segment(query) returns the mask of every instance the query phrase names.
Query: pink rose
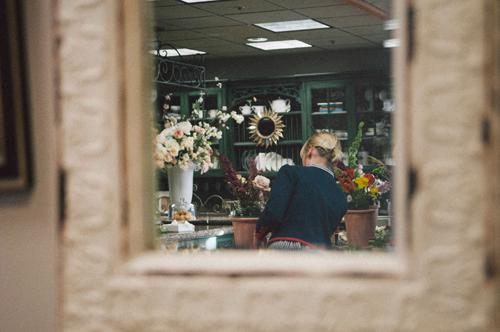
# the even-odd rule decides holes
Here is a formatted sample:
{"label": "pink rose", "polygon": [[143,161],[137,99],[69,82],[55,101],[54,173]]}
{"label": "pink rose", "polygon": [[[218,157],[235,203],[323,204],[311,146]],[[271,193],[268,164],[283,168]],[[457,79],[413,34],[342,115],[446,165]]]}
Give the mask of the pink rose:
{"label": "pink rose", "polygon": [[270,191],[270,180],[264,176],[258,175],[254,178],[253,182],[254,186],[259,189],[263,191]]}
{"label": "pink rose", "polygon": [[181,139],[184,135],[184,132],[180,129],[176,129],[173,134],[173,137],[177,139]]}

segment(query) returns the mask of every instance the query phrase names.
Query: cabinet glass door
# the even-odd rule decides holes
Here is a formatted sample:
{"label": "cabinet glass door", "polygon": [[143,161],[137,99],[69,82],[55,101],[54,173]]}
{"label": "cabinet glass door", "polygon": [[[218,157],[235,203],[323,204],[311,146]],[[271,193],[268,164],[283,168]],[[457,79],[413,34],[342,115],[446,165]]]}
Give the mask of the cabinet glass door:
{"label": "cabinet glass door", "polygon": [[360,160],[363,165],[372,165],[373,161],[369,156],[376,158],[381,161],[388,164],[392,164],[391,148],[392,126],[392,113],[393,107],[391,94],[389,85],[383,84],[370,83],[368,84],[358,84],[355,89],[356,109],[356,123],[364,122],[362,142],[359,154]]}
{"label": "cabinet glass door", "polygon": [[311,110],[312,126],[313,132],[330,132],[335,133],[338,138],[341,142],[343,151],[347,148],[347,141],[349,137],[348,130],[348,121],[349,121],[346,96],[346,89],[344,85],[340,87],[315,88],[311,89]]}

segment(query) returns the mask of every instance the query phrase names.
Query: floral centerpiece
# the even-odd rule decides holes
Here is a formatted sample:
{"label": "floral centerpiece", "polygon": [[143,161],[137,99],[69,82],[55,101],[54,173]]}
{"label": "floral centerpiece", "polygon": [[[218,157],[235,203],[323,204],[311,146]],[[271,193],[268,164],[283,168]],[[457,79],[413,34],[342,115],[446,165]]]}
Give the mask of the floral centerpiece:
{"label": "floral centerpiece", "polygon": [[255,160],[253,159],[249,160],[248,176],[245,177],[237,173],[226,156],[221,155],[220,160],[225,173],[225,178],[229,189],[231,193],[239,202],[239,207],[235,210],[235,215],[241,217],[257,217],[263,209],[267,193],[270,191],[270,179],[258,174]]}
{"label": "floral centerpiece", "polygon": [[365,247],[369,245],[370,241],[375,238],[375,228],[378,217],[378,209],[380,196],[390,190],[390,175],[382,162],[372,157],[370,158],[378,165],[370,172],[365,172],[362,165],[358,163],[358,153],[362,138],[362,129],[365,123],[361,122],[358,126],[357,134],[353,142],[348,151],[348,165],[339,164],[334,170],[336,176],[339,184],[346,195],[348,205],[348,209],[344,218],[347,232],[347,237],[349,244],[356,246]]}
{"label": "floral centerpiece", "polygon": [[[195,119],[189,118],[179,121],[174,117],[165,117],[164,128],[156,137],[156,143],[154,156],[157,166],[161,169],[175,166],[179,166],[184,169],[188,167],[193,166],[203,174],[212,166],[211,157],[213,153],[212,145],[222,138],[222,129],[228,128],[227,123],[230,118],[239,124],[244,121],[244,117],[234,111],[227,113],[227,107],[223,106],[221,110],[218,110],[216,116],[208,121],[195,121]],[[203,95],[201,95],[195,103],[197,106],[193,109],[198,109],[203,101]]]}
{"label": "floral centerpiece", "polygon": [[259,175],[256,167],[255,158],[249,161],[248,177],[244,177],[236,172],[231,163],[225,156],[220,156],[220,160],[226,174],[226,181],[230,190],[234,197],[238,200],[239,204],[235,208],[235,216],[231,218],[233,229],[234,239],[236,248],[256,248],[255,237],[256,224],[259,216],[264,207],[266,195],[270,190],[270,180],[263,176]]}
{"label": "floral centerpiece", "polygon": [[361,142],[362,136],[362,130],[364,123],[362,121],[358,127],[357,135],[354,140],[348,151],[348,166],[341,165],[334,170],[340,186],[346,195],[349,209],[362,210],[378,205],[380,196],[390,190],[390,175],[384,164],[376,158],[370,157],[378,166],[370,172],[364,172],[362,164],[358,164],[357,156]]}
{"label": "floral centerpiece", "polygon": [[[198,170],[202,173],[206,172],[213,166],[212,159],[214,152],[212,145],[223,137],[223,128],[227,128],[227,122],[230,118],[239,123],[243,121],[243,117],[235,112],[227,113],[227,107],[217,111],[217,115],[210,122],[191,118],[183,118],[179,120],[175,117],[164,116],[164,128],[156,135],[154,157],[157,167],[167,172],[168,177],[170,197],[173,204],[171,215],[176,222],[175,216],[183,216],[184,221],[195,217],[194,208],[191,203],[193,194],[193,176],[194,170]],[[201,104],[203,100],[203,94],[195,103]],[[179,213],[174,213],[173,208]],[[194,226],[189,228],[194,230]]]}

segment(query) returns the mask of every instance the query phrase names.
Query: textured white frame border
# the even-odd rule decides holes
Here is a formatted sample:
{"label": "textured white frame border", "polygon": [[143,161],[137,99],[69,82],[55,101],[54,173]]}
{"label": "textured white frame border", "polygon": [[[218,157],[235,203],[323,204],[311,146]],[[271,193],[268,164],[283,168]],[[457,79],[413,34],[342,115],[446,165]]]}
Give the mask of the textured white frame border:
{"label": "textured white frame border", "polygon": [[[144,4],[133,0],[118,2],[110,0],[59,0],[57,28],[60,35],[60,77],[59,102],[61,113],[61,166],[66,172],[66,212],[63,249],[63,323],[66,330],[166,330],[204,330],[208,327],[222,327],[226,330],[332,330],[341,324],[343,330],[432,330],[437,322],[450,330],[479,330],[487,326],[489,314],[496,308],[492,304],[492,283],[487,283],[483,270],[484,248],[478,244],[484,237],[482,226],[461,231],[466,224],[465,215],[434,215],[422,210],[439,191],[429,183],[435,167],[423,158],[409,155],[410,147],[417,148],[416,142],[407,142],[412,127],[428,123],[423,116],[400,111],[412,102],[405,97],[407,90],[423,93],[431,91],[428,84],[421,90],[406,83],[417,80],[420,73],[411,72],[415,77],[406,78],[403,53],[396,56],[396,83],[406,87],[397,91],[398,113],[396,124],[398,175],[397,197],[405,197],[407,162],[411,161],[424,168],[421,182],[423,194],[411,205],[411,217],[420,222],[397,228],[396,254],[358,253],[354,254],[296,255],[265,252],[240,252],[188,255],[144,251],[151,248],[151,232],[140,221],[151,220],[148,215],[152,186],[148,185],[151,172],[144,146],[151,146],[144,114],[147,92],[147,66],[143,66],[145,19]],[[437,0],[433,2],[414,1],[419,10],[436,15],[454,9],[446,18],[462,23],[462,14],[472,12],[468,28],[482,31],[476,25],[487,12],[474,1],[452,2]],[[452,37],[472,61],[456,72],[459,78],[467,74],[481,78],[475,71],[484,66],[484,51],[470,52],[470,46],[485,46],[481,40],[463,41],[468,29],[456,29],[439,34],[438,43]],[[432,54],[456,55],[454,48],[444,50],[434,45],[418,44],[419,68],[443,63]],[[475,135],[470,144],[453,156],[463,162],[483,151]],[[440,30],[431,17],[422,16],[417,42]],[[400,37],[404,51],[406,35],[402,1],[395,1],[401,21]],[[396,200],[397,219],[407,216],[404,200]],[[477,136],[478,126],[454,122],[459,131],[469,129]],[[454,64],[464,65],[456,56],[446,68],[448,74],[453,73]],[[451,83],[439,76],[434,82],[440,89]],[[462,108],[475,121],[479,111]],[[427,137],[415,138],[429,148]],[[437,206],[436,212],[446,211],[446,203]],[[442,163],[437,165],[440,172],[450,170]],[[424,227],[437,227],[434,233],[426,232]],[[439,103],[442,94],[437,93],[432,101]],[[450,96],[464,100],[451,89]],[[219,308],[215,317],[208,309]],[[481,91],[479,87],[471,91],[475,96]],[[440,150],[449,147],[441,141]],[[458,254],[464,261],[454,262]],[[444,110],[442,116],[448,116],[450,111]],[[475,198],[481,191],[472,191]],[[226,298],[225,293],[238,296]],[[410,250],[416,243],[418,250]]]}

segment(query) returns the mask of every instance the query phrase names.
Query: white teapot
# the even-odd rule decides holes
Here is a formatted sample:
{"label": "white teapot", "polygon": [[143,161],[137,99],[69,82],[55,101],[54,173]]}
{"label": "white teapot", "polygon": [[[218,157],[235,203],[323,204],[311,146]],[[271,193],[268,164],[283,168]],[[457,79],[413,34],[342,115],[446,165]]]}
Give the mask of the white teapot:
{"label": "white teapot", "polygon": [[291,107],[289,98],[285,100],[283,99],[279,98],[269,102],[270,105],[272,110],[277,113],[280,113],[289,112]]}
{"label": "white teapot", "polygon": [[244,105],[239,107],[240,110],[243,115],[248,115],[252,113],[252,109],[251,106],[247,105]]}
{"label": "white teapot", "polygon": [[258,115],[262,114],[265,110],[265,106],[259,105],[255,105],[251,107],[251,108],[254,113]]}

